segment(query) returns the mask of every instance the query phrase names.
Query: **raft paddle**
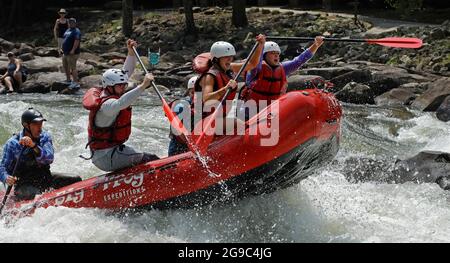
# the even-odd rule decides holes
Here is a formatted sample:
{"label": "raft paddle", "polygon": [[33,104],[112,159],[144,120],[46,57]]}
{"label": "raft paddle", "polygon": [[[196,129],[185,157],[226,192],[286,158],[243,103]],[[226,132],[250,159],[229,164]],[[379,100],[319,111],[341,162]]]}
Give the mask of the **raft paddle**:
{"label": "raft paddle", "polygon": [[[228,87],[226,92],[219,104],[217,105],[215,110],[208,121],[204,130],[197,139],[196,144],[199,149],[200,153],[204,154],[205,153],[207,148],[213,139],[214,137],[214,132],[209,131],[212,129],[212,124],[214,121],[217,115],[221,109],[223,104],[228,96],[232,90],[232,88]],[[255,52],[257,48],[259,43],[257,42],[253,47],[248,56],[246,60],[242,66],[239,71],[235,76],[233,81],[236,81],[248,64],[248,63]]]}
{"label": "raft paddle", "polygon": [[[13,186],[9,185],[8,184],[7,189],[5,195],[3,198],[3,199],[0,206],[0,214],[1,214],[4,207],[11,191]],[[11,176],[15,176],[18,165],[21,159],[21,157],[23,153],[26,148],[24,147],[20,152],[15,165],[14,168],[13,172]]]}
{"label": "raft paddle", "polygon": [[[163,105],[163,109],[172,126],[180,132],[186,141],[189,148],[193,153],[197,153],[196,147],[192,143],[189,139],[188,136],[188,132],[181,121],[180,120],[172,111],[170,107],[162,95],[153,81],[152,80],[151,84],[161,101]],[[140,57],[137,52],[136,48],[133,46],[133,50],[141,66],[147,75],[148,72]]]}
{"label": "raft paddle", "polygon": [[[324,38],[324,41],[347,42],[365,43],[372,44],[376,44],[389,47],[404,48],[418,48],[422,47],[422,40],[417,38],[390,37],[379,39],[356,39],[334,38]],[[286,37],[270,36],[265,37],[267,40],[288,41],[296,41],[300,42],[305,41],[312,41],[316,38],[310,37]]]}

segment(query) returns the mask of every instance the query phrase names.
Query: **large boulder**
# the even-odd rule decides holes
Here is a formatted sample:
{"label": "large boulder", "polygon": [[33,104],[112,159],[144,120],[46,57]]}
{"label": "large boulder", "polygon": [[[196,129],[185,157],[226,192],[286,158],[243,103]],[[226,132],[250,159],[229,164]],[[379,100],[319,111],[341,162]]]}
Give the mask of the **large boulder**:
{"label": "large boulder", "polygon": [[23,61],[27,61],[35,59],[34,55],[32,54],[34,53],[25,53],[20,55],[19,54],[18,58]]}
{"label": "large boulder", "polygon": [[372,76],[370,70],[364,69],[360,70],[357,70],[348,72],[333,78],[330,80],[335,86],[334,90],[336,91],[342,88],[350,82],[364,83],[368,83],[372,80]]}
{"label": "large boulder", "polygon": [[309,89],[316,87],[321,87],[325,80],[325,79],[319,76],[315,75],[293,75],[288,77],[288,91],[298,90]]}
{"label": "large boulder", "polygon": [[36,56],[34,60],[27,61],[22,64],[28,68],[28,72],[31,74],[42,72],[58,72],[60,67],[62,67],[62,62],[61,58],[51,57],[42,57]]}
{"label": "large boulder", "polygon": [[84,89],[88,89],[92,87],[98,87],[102,85],[102,75],[91,75],[89,76],[88,76],[81,78],[80,83],[81,88]]}
{"label": "large boulder", "polygon": [[59,93],[64,90],[69,89],[69,85],[71,84],[64,82],[66,81],[56,81],[52,83],[51,87],[51,91],[57,91]]}
{"label": "large boulder", "polygon": [[35,55],[43,57],[59,57],[60,55],[58,49],[53,47],[38,47],[34,49],[34,55]]}
{"label": "large boulder", "polygon": [[386,183],[403,183],[407,182],[424,183],[438,183],[444,190],[450,190],[450,153],[434,151],[423,151],[412,157],[404,160],[395,160],[395,161],[380,159],[353,157],[347,159],[342,167],[345,177],[352,182],[361,182],[374,181]]}
{"label": "large boulder", "polygon": [[307,68],[302,70],[302,74],[303,73],[307,75],[317,75],[322,77],[326,79],[331,79],[343,74],[356,70],[357,70],[357,66],[346,66],[342,67],[337,67],[317,68]]}
{"label": "large boulder", "polygon": [[14,49],[15,45],[14,43],[1,38],[0,39],[0,46],[3,50],[8,51],[12,51],[10,50]]}
{"label": "large boulder", "polygon": [[27,44],[23,43],[21,43],[18,49],[18,54],[16,55],[19,55],[28,53],[32,53],[34,52],[34,48],[31,46]]}
{"label": "large boulder", "polygon": [[439,107],[436,112],[436,117],[440,120],[446,122],[450,121],[450,96],[447,96]]}
{"label": "large boulder", "polygon": [[416,96],[413,91],[403,88],[395,88],[375,98],[375,103],[379,106],[396,106],[409,105],[411,102]]}
{"label": "large boulder", "polygon": [[375,95],[372,88],[371,87],[367,85],[354,82],[350,82],[339,91],[335,93],[336,98],[340,100],[340,101],[357,104],[373,104],[375,103],[374,99]]}
{"label": "large boulder", "polygon": [[107,53],[101,54],[100,57],[105,60],[110,61],[108,60],[119,59],[125,60],[126,58],[126,54],[121,53],[117,52],[109,52]]}
{"label": "large boulder", "polygon": [[382,67],[378,65],[372,73],[371,86],[377,86],[381,89],[386,89],[386,91],[396,88],[403,84],[407,83],[416,82],[425,82],[430,81],[430,79],[421,75],[408,73],[408,71],[404,69],[388,66],[383,65]]}
{"label": "large boulder", "polygon": [[93,66],[85,63],[86,62],[82,60],[78,60],[77,63],[77,69],[79,78],[82,78],[91,75],[94,68]]}
{"label": "large boulder", "polygon": [[49,86],[52,86],[54,82],[62,82],[66,80],[66,76],[64,73],[58,72],[47,72],[43,73],[38,73],[32,76],[38,82],[44,83],[48,83]]}
{"label": "large boulder", "polygon": [[446,97],[450,95],[450,78],[442,78],[429,84],[429,88],[420,96],[413,102],[411,106],[416,109],[424,111],[436,111],[439,107]]}
{"label": "large boulder", "polygon": [[162,62],[179,63],[185,63],[186,61],[184,57],[178,53],[176,52],[168,51],[162,55],[160,59]]}
{"label": "large boulder", "polygon": [[50,84],[49,84],[45,82],[41,82],[33,80],[28,80],[22,84],[22,86],[19,91],[19,93],[46,93],[50,92]]}

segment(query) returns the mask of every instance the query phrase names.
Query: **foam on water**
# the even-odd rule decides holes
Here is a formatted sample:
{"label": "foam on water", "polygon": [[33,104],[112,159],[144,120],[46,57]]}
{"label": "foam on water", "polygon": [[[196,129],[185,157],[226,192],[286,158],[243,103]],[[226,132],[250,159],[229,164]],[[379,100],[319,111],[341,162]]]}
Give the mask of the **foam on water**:
{"label": "foam on water", "polygon": [[[341,149],[335,162],[295,186],[269,194],[244,199],[236,203],[188,210],[149,211],[119,215],[96,209],[71,209],[62,207],[37,210],[34,216],[20,219],[10,225],[0,224],[0,242],[421,242],[450,242],[450,194],[435,184],[387,184],[372,182],[355,184],[348,182],[338,168],[346,158],[384,156],[392,159],[396,154],[412,155],[424,149],[450,151],[450,124],[440,122],[431,114],[413,113],[413,117],[407,120],[400,120],[392,116],[389,110],[347,106]],[[88,178],[102,173],[89,162],[78,158],[80,153],[85,153],[87,112],[80,107],[81,97],[57,96],[53,94],[47,95],[6,96],[0,103],[0,134],[1,144],[20,128],[18,117],[29,105],[41,110],[48,121],[44,127],[53,134],[56,156],[52,169],[58,172],[71,172]],[[155,97],[143,97],[134,109],[133,133],[128,144],[166,157],[168,141],[168,123]],[[391,123],[401,126],[395,136],[388,130]]]}

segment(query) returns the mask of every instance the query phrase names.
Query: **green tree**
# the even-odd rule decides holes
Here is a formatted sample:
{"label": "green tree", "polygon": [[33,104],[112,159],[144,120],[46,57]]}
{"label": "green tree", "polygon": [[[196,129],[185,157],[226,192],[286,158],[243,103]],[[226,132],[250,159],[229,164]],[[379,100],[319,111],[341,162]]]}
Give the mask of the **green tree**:
{"label": "green tree", "polygon": [[244,27],[248,25],[248,22],[246,14],[246,0],[233,0],[232,7],[233,7],[232,16],[232,22],[234,26],[239,27]]}
{"label": "green tree", "polygon": [[193,12],[192,7],[192,0],[183,0],[183,4],[185,16],[186,28],[186,33],[195,35],[197,34],[197,30],[195,24]]}

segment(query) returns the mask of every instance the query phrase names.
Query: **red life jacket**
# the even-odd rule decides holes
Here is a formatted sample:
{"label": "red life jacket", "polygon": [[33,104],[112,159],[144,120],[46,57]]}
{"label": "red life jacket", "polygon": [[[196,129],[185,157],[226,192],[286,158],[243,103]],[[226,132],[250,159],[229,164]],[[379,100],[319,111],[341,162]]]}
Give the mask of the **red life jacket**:
{"label": "red life jacket", "polygon": [[112,125],[108,127],[97,127],[95,124],[95,117],[104,102],[111,98],[118,99],[120,96],[114,95],[102,96],[101,90],[97,88],[92,88],[87,91],[83,99],[83,106],[90,111],[89,115],[88,134],[88,144],[91,150],[97,150],[110,148],[122,144],[127,141],[131,133],[131,125],[132,109],[131,107],[121,110]]}
{"label": "red life jacket", "polygon": [[[214,84],[213,91],[217,91],[226,86],[231,79],[226,73],[221,70],[217,69],[214,65],[206,72],[201,75],[197,80],[195,84],[194,88],[196,92],[200,92],[202,91],[202,87],[200,86],[200,82],[202,78],[209,74],[210,75],[214,76],[215,82],[214,80]],[[233,100],[236,94],[236,91],[233,91],[227,96],[226,100]],[[211,114],[213,112],[208,112],[210,113],[205,113],[203,114],[203,118],[204,118]],[[224,107],[223,108],[225,113],[228,110]],[[222,105],[226,107],[226,104]]]}
{"label": "red life jacket", "polygon": [[250,86],[247,90],[245,100],[255,100],[258,104],[259,100],[269,100],[269,102],[277,99],[282,95],[286,93],[287,87],[287,80],[284,68],[280,65],[275,68],[273,68],[264,61],[263,61],[261,70],[251,82]]}

